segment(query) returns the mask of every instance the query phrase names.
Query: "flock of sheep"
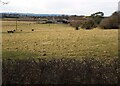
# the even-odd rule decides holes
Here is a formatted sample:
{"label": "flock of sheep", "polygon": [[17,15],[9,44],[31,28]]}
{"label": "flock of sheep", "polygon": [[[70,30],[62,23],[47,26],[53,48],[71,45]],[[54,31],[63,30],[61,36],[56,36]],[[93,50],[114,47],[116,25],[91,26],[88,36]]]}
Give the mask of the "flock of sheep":
{"label": "flock of sheep", "polygon": [[[13,29],[15,30],[8,30],[7,33],[13,33],[17,31],[18,30]],[[34,31],[34,29],[31,30]],[[21,30],[20,30],[21,32],[23,31]]]}

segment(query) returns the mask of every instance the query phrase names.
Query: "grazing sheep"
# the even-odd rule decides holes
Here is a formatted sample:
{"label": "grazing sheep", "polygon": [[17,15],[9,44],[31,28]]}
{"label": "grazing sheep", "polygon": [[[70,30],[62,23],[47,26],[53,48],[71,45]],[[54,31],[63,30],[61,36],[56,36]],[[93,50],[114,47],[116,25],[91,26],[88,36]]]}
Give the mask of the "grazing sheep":
{"label": "grazing sheep", "polygon": [[31,30],[34,31],[34,29]]}
{"label": "grazing sheep", "polygon": [[10,30],[6,31],[9,33],[13,33],[17,30]]}
{"label": "grazing sheep", "polygon": [[9,33],[14,33],[14,31],[10,30],[12,31],[6,31]]}
{"label": "grazing sheep", "polygon": [[12,30],[15,32],[17,30]]}

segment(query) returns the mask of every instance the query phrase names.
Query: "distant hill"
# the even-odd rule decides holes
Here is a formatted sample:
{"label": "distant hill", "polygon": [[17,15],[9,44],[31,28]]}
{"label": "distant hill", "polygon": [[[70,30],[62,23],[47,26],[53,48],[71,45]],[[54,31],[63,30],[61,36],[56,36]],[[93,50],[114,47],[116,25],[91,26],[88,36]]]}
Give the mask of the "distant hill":
{"label": "distant hill", "polygon": [[4,12],[6,13],[0,13],[1,16],[2,14],[2,17],[9,17],[13,18],[16,17],[14,18],[19,17],[24,17],[25,16],[30,17],[28,16],[33,17],[40,17],[53,16],[61,16],[63,14],[40,14],[28,13],[10,13]]}

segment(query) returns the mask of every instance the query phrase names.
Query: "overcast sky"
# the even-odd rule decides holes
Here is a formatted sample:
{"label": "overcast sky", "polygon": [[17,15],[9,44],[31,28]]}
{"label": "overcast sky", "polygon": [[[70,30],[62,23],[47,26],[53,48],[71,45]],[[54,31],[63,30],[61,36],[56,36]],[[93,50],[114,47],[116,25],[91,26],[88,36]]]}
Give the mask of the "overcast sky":
{"label": "overcast sky", "polygon": [[76,15],[74,14],[79,15],[89,15],[95,12],[101,11],[105,13],[105,15],[109,16],[110,15],[115,11],[118,10],[118,1],[120,0],[1,0],[5,2],[7,1],[10,3],[6,5],[1,5],[0,7],[0,9],[1,7],[0,12],[10,12],[27,13],[36,13],[39,14],[37,13],[47,14],[45,13],[50,14],[69,14]]}

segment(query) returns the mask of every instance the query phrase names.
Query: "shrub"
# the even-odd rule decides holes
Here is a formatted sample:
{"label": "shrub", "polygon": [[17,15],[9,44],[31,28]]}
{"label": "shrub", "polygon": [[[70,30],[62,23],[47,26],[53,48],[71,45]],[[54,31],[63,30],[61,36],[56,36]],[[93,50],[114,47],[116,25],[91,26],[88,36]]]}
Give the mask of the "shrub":
{"label": "shrub", "polygon": [[102,20],[99,26],[100,28],[107,29],[118,29],[120,25],[120,14],[116,12],[112,14],[113,15],[109,17]]}
{"label": "shrub", "polygon": [[79,30],[79,28],[83,22],[82,20],[73,20],[75,21],[71,21],[70,24],[72,27],[75,27],[75,30]]}
{"label": "shrub", "polygon": [[[108,64],[108,62],[102,61],[104,62],[95,59],[93,58],[82,58],[82,60],[80,61],[76,59],[68,58],[54,59],[54,58],[50,60],[40,58],[38,59],[34,59],[30,58],[32,59],[22,59],[24,60],[16,59],[3,59],[3,66],[2,75],[3,85],[12,84],[118,84],[120,77],[120,59],[118,58],[117,58],[113,60]],[[107,58],[106,61],[108,60]]]}
{"label": "shrub", "polygon": [[81,21],[77,20],[73,20],[75,21],[71,21],[70,24],[72,27],[79,27],[81,25]]}
{"label": "shrub", "polygon": [[95,27],[95,25],[94,20],[90,19],[89,19],[81,25],[81,27],[87,29],[91,29]]}
{"label": "shrub", "polygon": [[85,21],[81,26],[83,28],[87,29],[91,29],[97,27],[103,18],[104,14],[103,12],[97,12],[93,14],[90,14],[92,15],[87,18],[89,19]]}
{"label": "shrub", "polygon": [[102,20],[103,19],[104,13],[102,12],[97,12],[93,14],[91,14],[90,19],[91,17],[94,21],[96,26],[98,26]]}

